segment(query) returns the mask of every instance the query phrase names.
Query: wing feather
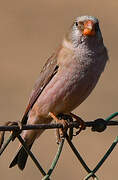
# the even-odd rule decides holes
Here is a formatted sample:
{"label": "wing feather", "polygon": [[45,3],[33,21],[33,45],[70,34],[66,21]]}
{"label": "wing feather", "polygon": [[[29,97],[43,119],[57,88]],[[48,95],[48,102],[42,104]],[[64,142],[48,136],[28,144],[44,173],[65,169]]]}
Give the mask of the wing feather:
{"label": "wing feather", "polygon": [[35,84],[30,97],[29,102],[23,117],[22,120],[22,124],[26,124],[27,123],[28,115],[29,112],[42,92],[46,86],[54,76],[57,72],[58,71],[58,67],[59,67],[57,63],[57,56],[60,50],[60,48],[55,52],[57,53],[53,53],[51,57],[47,60],[46,64],[43,66],[42,71],[41,71],[38,79]]}

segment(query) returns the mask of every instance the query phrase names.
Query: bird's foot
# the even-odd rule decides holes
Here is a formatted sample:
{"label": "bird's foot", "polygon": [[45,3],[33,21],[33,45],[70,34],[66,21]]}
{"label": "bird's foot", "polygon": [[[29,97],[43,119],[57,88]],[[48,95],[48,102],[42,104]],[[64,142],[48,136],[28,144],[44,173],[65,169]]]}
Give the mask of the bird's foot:
{"label": "bird's foot", "polygon": [[71,117],[74,118],[78,123],[79,121],[80,126],[79,129],[74,136],[78,135],[78,133],[79,135],[82,130],[85,130],[85,122],[78,116],[72,113],[70,113]]}
{"label": "bird's foot", "polygon": [[63,137],[64,138],[68,128],[68,121],[64,119],[60,119],[55,116],[51,111],[49,114],[49,116],[53,118],[54,121],[55,119],[56,123],[59,123],[63,125],[63,128],[56,129],[56,141],[58,145],[61,141]]}
{"label": "bird's foot", "polygon": [[18,130],[15,130],[11,131],[12,135],[12,141],[14,141],[14,140],[17,136],[18,135],[22,132],[22,122],[20,121],[12,121],[14,122],[9,121],[7,125],[10,126],[18,126]]}
{"label": "bird's foot", "polygon": [[[4,142],[5,131],[0,131],[0,150]],[[6,122],[2,125],[4,126],[8,126],[9,122],[10,121]]]}
{"label": "bird's foot", "polygon": [[16,121],[10,122],[12,121],[8,121],[7,124],[7,126],[10,126],[17,125],[19,128],[20,131],[22,128],[22,122],[20,121],[14,122]]}
{"label": "bird's foot", "polygon": [[[20,131],[22,129],[22,125],[21,122],[14,122],[8,121],[6,122],[2,125],[7,126],[18,125]],[[5,131],[0,131],[0,149],[2,146],[4,141]]]}

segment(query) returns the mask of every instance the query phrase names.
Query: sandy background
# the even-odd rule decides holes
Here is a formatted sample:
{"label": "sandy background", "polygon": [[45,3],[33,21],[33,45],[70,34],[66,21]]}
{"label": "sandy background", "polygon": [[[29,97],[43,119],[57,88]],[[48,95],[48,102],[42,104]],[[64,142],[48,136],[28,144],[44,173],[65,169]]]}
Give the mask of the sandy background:
{"label": "sandy background", "polygon": [[[106,117],[110,114],[118,110],[118,101],[117,97],[118,87],[118,82],[117,77],[118,69],[117,52],[118,54],[117,46],[118,20],[117,22],[118,12],[118,4],[117,0],[110,1],[106,0],[99,1],[93,0],[89,1],[75,0],[62,0],[58,1],[50,0],[25,0],[21,1],[13,0],[7,0],[5,1],[1,0],[0,3],[0,122],[20,120],[25,109],[26,104],[33,85],[39,74],[41,68],[44,63],[61,41],[64,34],[76,16],[87,14],[97,16],[100,20],[100,24],[104,38],[104,41],[109,51],[110,59],[107,65],[107,67],[92,95],[78,108],[74,111],[86,120],[91,120],[100,117]],[[93,168],[105,152],[118,133],[118,127],[110,127],[102,134],[93,133],[88,129],[73,140],[88,164],[90,168]],[[18,168],[9,169],[8,166],[17,148],[18,143],[17,141],[10,144],[0,159],[0,179],[24,180],[41,179],[42,176],[33,163],[29,158],[26,169],[21,173]],[[81,166],[66,143],[62,155],[52,176],[52,179],[58,180],[62,179],[65,180],[82,179],[87,174]],[[55,141],[53,130],[47,130],[35,144],[33,147],[33,151],[40,160],[42,166],[47,170],[55,153],[57,148]],[[118,164],[118,147],[116,147],[112,154],[97,173],[102,180],[118,179],[118,174],[117,170]]]}

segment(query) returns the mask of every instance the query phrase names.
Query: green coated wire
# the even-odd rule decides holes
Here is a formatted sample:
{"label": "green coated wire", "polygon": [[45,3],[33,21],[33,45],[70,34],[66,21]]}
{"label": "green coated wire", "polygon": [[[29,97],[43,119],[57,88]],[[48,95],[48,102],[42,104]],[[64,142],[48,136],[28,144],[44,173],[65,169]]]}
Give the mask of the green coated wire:
{"label": "green coated wire", "polygon": [[118,116],[118,112],[116,112],[110,115],[110,116],[105,119],[105,121],[108,121],[112,119],[117,116]]}
{"label": "green coated wire", "polygon": [[[94,180],[98,180],[98,178],[95,174],[102,165],[104,162],[108,157],[115,147],[118,142],[118,136],[116,137],[114,141],[105,154],[93,170],[90,170],[89,168],[81,156],[78,151],[73,144],[71,140],[70,140],[68,135],[66,133],[66,139],[71,148],[74,153],[82,165],[89,174],[82,180],[87,180],[91,177],[95,178],[94,179]],[[60,155],[61,154],[64,143],[65,138],[64,140],[63,138],[62,141],[59,146],[58,149],[58,150],[52,163],[50,169],[49,168],[47,175],[46,173],[41,166],[38,161],[33,154],[28,148],[21,136],[19,134],[15,137],[17,137],[23,146],[26,151],[30,156],[32,160],[33,160],[35,164],[38,168],[44,177],[43,176],[42,180],[49,180],[49,178],[53,171],[59,159]],[[0,150],[0,155],[2,154],[8,145],[13,139],[13,134],[12,134],[3,145],[1,149]],[[106,122],[107,120],[107,122],[114,118],[114,117],[118,116],[118,112],[115,112],[105,119]]]}
{"label": "green coated wire", "polygon": [[[90,171],[92,172],[88,174],[84,179],[84,180],[88,180],[96,171],[97,173],[97,171],[102,165],[107,158],[113,150],[118,142],[118,135],[108,150],[103,157],[99,162],[95,168],[94,167],[93,171]],[[110,116],[105,119],[105,121],[109,121],[115,117],[118,116],[118,112],[116,112],[110,115]]]}
{"label": "green coated wire", "polygon": [[95,174],[102,165],[104,162],[108,157],[115,147],[117,145],[118,141],[118,136],[117,136],[112,144],[108,150],[103,157],[96,166],[91,172],[91,173],[88,174],[84,179],[84,180],[88,180],[93,174]]}
{"label": "green coated wire", "polygon": [[[68,135],[66,133],[66,139],[72,150],[82,165],[86,171],[90,174],[92,172],[87,165],[77,150],[71,140],[70,140]],[[97,179],[95,180],[98,180],[98,178],[93,172],[91,176],[93,176],[93,177]]]}
{"label": "green coated wire", "polygon": [[95,173],[101,166],[108,157],[115,147],[117,145],[118,141],[118,136],[117,136],[112,144],[108,150],[100,161],[97,165],[93,170],[94,171],[91,171]]}
{"label": "green coated wire", "polygon": [[[80,155],[74,146],[71,141],[69,141],[68,135],[66,138],[71,148],[75,154],[77,158],[78,158],[82,165],[89,174],[83,179],[85,180],[90,179],[88,178],[94,175],[96,179],[97,180],[98,180],[98,178],[95,174],[97,171],[101,166],[113,150],[116,145],[118,142],[118,137],[116,137],[115,141],[113,143],[110,147],[109,149],[104,156],[97,165],[92,172],[91,170],[90,170],[88,166],[87,166],[85,162]],[[108,121],[112,119],[117,116],[118,116],[118,112],[116,112],[114,113],[104,120]]]}
{"label": "green coated wire", "polygon": [[47,180],[49,178],[53,171],[59,159],[60,155],[61,154],[64,143],[65,139],[62,139],[61,143],[59,145],[58,150],[54,159],[49,170],[48,169],[48,173],[45,175],[46,176],[41,179],[43,180]]}
{"label": "green coated wire", "polygon": [[47,175],[46,174],[42,167],[41,166],[33,154],[28,148],[26,144],[20,135],[17,135],[17,137],[23,146],[25,150],[30,156],[33,161],[40,171],[43,176]]}
{"label": "green coated wire", "polygon": [[[93,172],[89,173],[83,180],[87,180],[91,177],[93,176]],[[98,179],[94,179],[96,180],[99,180],[98,177],[96,177],[98,176],[94,177]]]}
{"label": "green coated wire", "polygon": [[76,156],[82,165],[89,174],[91,171],[81,156],[75,147],[71,140],[70,140],[68,135],[66,133],[66,139],[69,145]]}
{"label": "green coated wire", "polygon": [[92,175],[94,180],[99,180],[99,178],[94,174],[93,173],[93,172],[89,173],[83,180],[88,180],[91,176],[92,178]]}
{"label": "green coated wire", "polygon": [[97,180],[98,180],[100,179],[96,176],[92,179]]}

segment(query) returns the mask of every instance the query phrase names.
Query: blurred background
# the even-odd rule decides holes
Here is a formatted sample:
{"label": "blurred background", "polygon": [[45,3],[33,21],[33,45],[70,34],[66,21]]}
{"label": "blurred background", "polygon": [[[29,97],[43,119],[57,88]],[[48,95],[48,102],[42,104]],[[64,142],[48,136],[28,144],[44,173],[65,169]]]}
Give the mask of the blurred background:
{"label": "blurred background", "polygon": [[[1,0],[0,3],[0,123],[8,121],[13,121],[20,120],[25,110],[30,93],[35,81],[39,75],[40,71],[46,60],[59,45],[65,33],[75,17],[82,15],[92,15],[98,17],[100,21],[100,25],[103,35],[105,44],[108,48],[110,59],[104,73],[103,73],[97,86],[93,92],[83,104],[74,111],[77,114],[85,120],[92,120],[101,117],[105,118],[115,111],[118,111],[118,98],[117,100],[118,84],[117,75],[118,71],[117,52],[118,54],[117,46],[118,40],[117,36],[118,30],[118,24],[117,20],[118,14],[118,4],[117,0],[110,1],[104,0],[100,1],[96,0],[87,1],[77,0],[62,0],[58,1],[50,0],[7,0],[5,1]],[[106,131],[100,134],[98,133],[94,133],[89,129],[81,133],[79,136],[75,137],[73,141],[90,168],[92,169],[103,155],[111,144],[118,132],[118,127],[109,127]],[[42,176],[29,157],[26,169],[22,172],[16,167],[12,169],[8,168],[10,162],[13,157],[18,145],[18,140],[10,144],[0,159],[0,179],[24,180],[41,179]],[[62,154],[51,179],[62,180],[82,179],[86,175],[86,171],[82,167],[70,149],[66,142]],[[36,142],[32,149],[37,158],[39,159],[46,171],[49,167],[57,149],[54,134],[54,130],[47,130]],[[109,180],[118,178],[117,166],[118,168],[118,162],[117,158],[118,154],[118,148],[117,146],[108,159],[97,173],[100,179]]]}

